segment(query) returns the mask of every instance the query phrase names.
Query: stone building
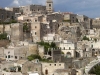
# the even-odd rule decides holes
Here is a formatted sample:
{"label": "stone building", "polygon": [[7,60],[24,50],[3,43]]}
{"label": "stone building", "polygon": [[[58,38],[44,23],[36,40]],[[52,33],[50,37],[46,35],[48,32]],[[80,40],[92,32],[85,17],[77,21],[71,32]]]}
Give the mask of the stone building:
{"label": "stone building", "polygon": [[10,7],[12,8],[8,7],[5,7],[5,11],[6,10],[12,11],[15,15],[15,13],[20,13],[20,8],[18,7]]}
{"label": "stone building", "polygon": [[22,59],[26,59],[27,55],[28,46],[20,46],[22,47],[17,47],[4,49],[4,54],[3,54],[5,59],[7,60],[5,61],[14,61]]}
{"label": "stone building", "polygon": [[52,49],[51,51],[52,61],[57,62],[61,62],[61,50],[59,49]]}
{"label": "stone building", "polygon": [[63,14],[64,16],[64,20],[62,20],[70,23],[77,23],[78,22],[77,18],[77,14],[67,13]]}
{"label": "stone building", "polygon": [[52,13],[54,11],[53,6],[53,1],[51,0],[47,0],[46,3],[46,9],[48,13]]}
{"label": "stone building", "polygon": [[51,13],[53,14],[48,14],[47,17],[47,21],[50,21],[55,20],[57,22],[62,22],[63,18],[63,15],[59,13]]}
{"label": "stone building", "polygon": [[11,25],[11,41],[22,41],[23,39],[23,25],[20,23],[14,23],[12,24]]}
{"label": "stone building", "polygon": [[12,11],[6,10],[2,8],[0,8],[0,21],[1,23],[7,20],[8,19],[14,19],[14,13]]}
{"label": "stone building", "polygon": [[46,8],[46,6],[38,5],[30,5],[26,6],[23,6],[25,7],[21,8],[23,12],[23,14],[27,14],[25,15],[32,14],[46,14],[47,13]]}
{"label": "stone building", "polygon": [[53,75],[56,70],[59,69],[65,69],[65,64],[63,63],[42,63],[42,69],[43,75]]}
{"label": "stone building", "polygon": [[31,25],[31,35],[33,39],[34,42],[40,41],[41,39],[41,27],[40,22],[33,22]]}
{"label": "stone building", "polygon": [[42,64],[38,61],[40,60],[36,59],[32,61],[23,60],[19,60],[13,65],[16,66],[20,66],[21,67],[21,71],[23,75],[29,75],[29,72],[34,73],[39,73],[39,75],[42,75]]}
{"label": "stone building", "polygon": [[64,52],[64,55],[66,58],[70,58],[75,56],[75,44],[67,40],[63,40],[62,43],[60,43],[58,47],[61,48],[61,51]]}
{"label": "stone building", "polygon": [[92,19],[92,28],[94,28],[99,29],[100,27],[100,19],[98,18],[94,19]]}
{"label": "stone building", "polygon": [[78,22],[84,22],[88,20],[90,18],[84,15],[77,15]]}

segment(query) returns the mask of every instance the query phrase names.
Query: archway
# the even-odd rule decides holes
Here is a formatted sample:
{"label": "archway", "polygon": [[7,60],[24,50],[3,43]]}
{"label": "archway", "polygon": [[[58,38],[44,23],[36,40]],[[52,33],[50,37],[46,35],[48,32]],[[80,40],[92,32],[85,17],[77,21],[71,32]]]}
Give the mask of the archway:
{"label": "archway", "polygon": [[67,58],[71,58],[71,53],[69,52],[67,52],[66,55]]}

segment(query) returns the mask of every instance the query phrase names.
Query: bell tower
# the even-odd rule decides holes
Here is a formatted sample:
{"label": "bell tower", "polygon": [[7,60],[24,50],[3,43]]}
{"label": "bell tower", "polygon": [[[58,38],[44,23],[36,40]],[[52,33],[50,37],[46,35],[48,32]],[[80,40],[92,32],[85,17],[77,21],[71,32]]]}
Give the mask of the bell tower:
{"label": "bell tower", "polygon": [[47,0],[46,3],[46,9],[48,13],[52,13],[53,11],[53,1],[51,0]]}

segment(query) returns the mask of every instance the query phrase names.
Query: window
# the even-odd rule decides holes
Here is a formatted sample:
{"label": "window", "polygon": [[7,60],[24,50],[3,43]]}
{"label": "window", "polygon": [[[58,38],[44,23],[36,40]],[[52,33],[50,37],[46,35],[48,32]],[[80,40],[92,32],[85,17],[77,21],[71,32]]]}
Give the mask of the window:
{"label": "window", "polygon": [[61,64],[58,65],[61,66]]}
{"label": "window", "polygon": [[14,11],[17,12],[17,9]]}
{"label": "window", "polygon": [[8,55],[8,58],[10,58],[10,55]]}
{"label": "window", "polygon": [[3,13],[1,17],[3,19],[4,18]]}
{"label": "window", "polygon": [[37,26],[34,27],[37,28]]}
{"label": "window", "polygon": [[59,25],[58,23],[58,27],[59,29]]}
{"label": "window", "polygon": [[51,4],[49,4],[49,7],[51,7]]}
{"label": "window", "polygon": [[5,56],[6,58],[8,57],[6,56]]}
{"label": "window", "polygon": [[50,7],[49,9],[51,9]]}
{"label": "window", "polygon": [[93,45],[90,46],[93,48]]}
{"label": "window", "polygon": [[51,67],[51,64],[50,65]]}
{"label": "window", "polygon": [[15,59],[17,59],[17,56],[15,56]]}
{"label": "window", "polygon": [[46,68],[45,73],[46,74],[48,74],[48,70]]}
{"label": "window", "polygon": [[71,49],[69,46],[69,51]]}
{"label": "window", "polygon": [[37,22],[37,20],[34,21]]}
{"label": "window", "polygon": [[36,31],[35,34],[36,36]]}

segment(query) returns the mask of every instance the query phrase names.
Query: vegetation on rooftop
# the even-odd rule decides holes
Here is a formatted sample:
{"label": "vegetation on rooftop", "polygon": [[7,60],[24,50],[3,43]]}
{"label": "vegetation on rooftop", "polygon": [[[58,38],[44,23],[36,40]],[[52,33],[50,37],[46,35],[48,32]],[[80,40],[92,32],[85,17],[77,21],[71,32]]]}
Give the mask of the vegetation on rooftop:
{"label": "vegetation on rooftop", "polygon": [[16,20],[12,20],[8,22],[0,22],[0,24],[6,24],[17,23],[17,21]]}
{"label": "vegetation on rooftop", "polygon": [[55,48],[57,48],[56,44],[53,42],[49,43],[43,41],[36,43],[42,46],[44,46],[45,53],[47,53],[48,49]]}
{"label": "vegetation on rooftop", "polygon": [[82,40],[88,40],[89,42],[89,38],[85,36],[84,36]]}
{"label": "vegetation on rooftop", "polygon": [[32,54],[26,58],[30,61],[31,61],[35,59],[38,59],[43,62],[53,62],[51,60],[42,58],[38,55],[34,54]]}
{"label": "vegetation on rooftop", "polygon": [[27,57],[27,58],[29,61],[33,61],[31,60],[37,59],[41,60],[42,59],[39,55],[35,55],[33,54]]}
{"label": "vegetation on rooftop", "polygon": [[63,22],[70,22],[70,20],[63,20]]}

